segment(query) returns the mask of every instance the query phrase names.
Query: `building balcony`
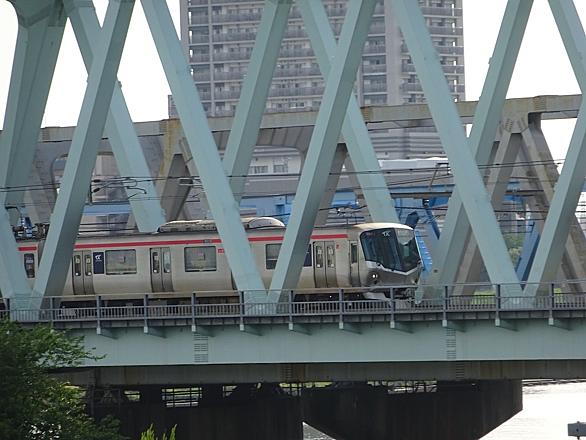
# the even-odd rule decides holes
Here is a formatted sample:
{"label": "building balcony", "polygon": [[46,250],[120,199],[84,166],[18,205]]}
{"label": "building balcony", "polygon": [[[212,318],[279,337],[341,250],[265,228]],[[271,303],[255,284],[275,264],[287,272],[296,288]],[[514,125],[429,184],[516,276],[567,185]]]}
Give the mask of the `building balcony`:
{"label": "building balcony", "polygon": [[211,93],[209,92],[199,92],[199,96],[202,101],[210,101],[211,99]]}
{"label": "building balcony", "polygon": [[212,23],[222,23],[239,22],[243,22],[260,21],[261,15],[260,13],[227,13],[223,14],[218,14],[212,15]]}
{"label": "building balcony", "polygon": [[386,83],[379,83],[365,84],[363,87],[363,91],[365,94],[368,93],[386,93],[387,91]]}
{"label": "building balcony", "polygon": [[213,61],[247,61],[250,57],[252,52],[244,51],[239,51],[235,52],[213,52]]}
{"label": "building balcony", "polygon": [[274,77],[280,78],[287,77],[292,77],[317,76],[321,76],[321,73],[318,67],[314,67],[310,68],[296,68],[276,69],[274,73]]}
{"label": "building balcony", "polygon": [[440,16],[449,17],[462,17],[462,8],[439,7],[435,7],[421,6],[421,10],[424,15],[436,17]]}
{"label": "building balcony", "polygon": [[[464,74],[464,65],[455,65],[443,64],[442,67],[444,73],[451,74]],[[414,64],[403,64],[401,68],[402,73],[415,73],[416,71]]]}
{"label": "building balcony", "polygon": [[191,63],[206,63],[210,61],[210,59],[209,54],[195,54],[189,57],[190,64]]}
{"label": "building balcony", "polygon": [[362,66],[362,70],[363,74],[377,74],[379,73],[384,74],[387,72],[387,68],[386,64],[372,64],[370,65],[364,65]]}
{"label": "building balcony", "polygon": [[[407,92],[423,93],[422,87],[420,83],[403,83],[400,87],[402,91]],[[464,85],[458,85],[448,84],[450,92],[455,93],[464,93],[465,89]]]}
{"label": "building balcony", "polygon": [[269,93],[269,97],[285,97],[308,96],[322,96],[324,91],[323,85],[318,87],[302,87],[294,88],[296,87],[285,88],[281,88],[271,89]]}
{"label": "building balcony", "polygon": [[241,71],[234,71],[228,72],[218,71],[214,72],[214,80],[218,81],[229,80],[241,80],[246,72],[243,70]]}
{"label": "building balcony", "polygon": [[230,33],[223,33],[213,34],[213,42],[217,43],[222,42],[248,41],[254,41],[256,37],[256,32],[234,32]]}
{"label": "building balcony", "polygon": [[189,24],[192,25],[207,25],[209,21],[209,18],[207,14],[203,14],[199,15],[191,14],[189,20]]}
{"label": "building balcony", "polygon": [[306,48],[292,49],[282,48],[280,52],[279,56],[285,58],[294,58],[313,57],[314,55],[313,50],[310,48]]}
{"label": "building balcony", "polygon": [[219,100],[238,99],[240,95],[240,90],[227,90],[223,91],[215,91],[214,94],[214,99]]}
{"label": "building balcony", "polygon": [[192,75],[195,82],[209,82],[211,78],[210,73],[209,71],[206,71],[202,72],[196,72]]}
{"label": "building balcony", "polygon": [[378,45],[367,45],[364,47],[363,54],[385,54],[386,47],[383,43]]}
{"label": "building balcony", "polygon": [[192,34],[189,40],[189,44],[208,44],[209,42],[209,35],[207,34]]}
{"label": "building balcony", "polygon": [[[442,55],[452,55],[459,56],[464,54],[464,48],[461,46],[447,46],[435,45],[437,52]],[[410,53],[407,46],[404,42],[401,46],[401,52],[404,54]]]}
{"label": "building balcony", "polygon": [[431,35],[445,35],[462,36],[463,34],[463,29],[462,27],[458,27],[454,28],[446,26],[429,26],[428,28]]}

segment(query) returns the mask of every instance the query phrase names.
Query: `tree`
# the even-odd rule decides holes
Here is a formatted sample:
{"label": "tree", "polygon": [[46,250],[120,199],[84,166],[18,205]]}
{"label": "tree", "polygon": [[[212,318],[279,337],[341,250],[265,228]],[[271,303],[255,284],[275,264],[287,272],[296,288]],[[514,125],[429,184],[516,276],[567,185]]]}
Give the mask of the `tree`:
{"label": "tree", "polygon": [[91,354],[83,349],[81,338],[69,338],[62,332],[56,331],[44,326],[25,328],[20,324],[6,320],[0,320],[0,439],[23,440],[124,440],[118,432],[118,421],[109,417],[97,423],[84,412],[85,405],[82,390],[50,376],[50,372],[60,368],[77,366],[85,359],[92,359]]}
{"label": "tree", "polygon": [[[157,437],[154,429],[152,423],[149,428],[141,434],[141,436],[140,440],[158,440],[158,437]],[[166,433],[163,433],[161,440],[176,440],[176,426],[174,426],[171,430],[169,437],[167,437]]]}

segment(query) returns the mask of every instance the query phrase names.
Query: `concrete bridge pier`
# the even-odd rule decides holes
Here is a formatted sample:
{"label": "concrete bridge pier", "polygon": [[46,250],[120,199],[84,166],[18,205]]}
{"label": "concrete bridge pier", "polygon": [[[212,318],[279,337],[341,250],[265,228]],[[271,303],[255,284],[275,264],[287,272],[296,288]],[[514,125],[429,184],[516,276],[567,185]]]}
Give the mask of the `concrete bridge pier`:
{"label": "concrete bridge pier", "polygon": [[201,388],[201,393],[198,399],[190,402],[181,395],[173,406],[168,405],[169,399],[163,400],[161,386],[146,386],[133,389],[135,399],[130,398],[122,391],[108,391],[105,395],[117,397],[104,400],[104,391],[98,394],[99,398],[90,406],[95,417],[100,418],[110,414],[121,420],[121,433],[133,439],[140,438],[140,434],[152,424],[160,437],[164,431],[168,433],[177,424],[177,440],[236,440],[247,439],[270,440],[278,439],[289,440],[302,440],[303,432],[300,399],[283,394],[278,385],[264,384],[259,387],[254,384],[238,385],[229,395],[224,394],[222,385],[206,385]]}
{"label": "concrete bridge pier", "polygon": [[522,388],[520,380],[502,380],[498,381],[452,382],[438,383],[436,392],[389,394],[386,387],[374,387],[362,385],[345,388],[335,388],[307,389],[303,391],[303,410],[305,422],[338,440],[357,440],[361,439],[382,440],[404,439],[417,440],[471,440],[480,438],[500,425],[522,409]]}

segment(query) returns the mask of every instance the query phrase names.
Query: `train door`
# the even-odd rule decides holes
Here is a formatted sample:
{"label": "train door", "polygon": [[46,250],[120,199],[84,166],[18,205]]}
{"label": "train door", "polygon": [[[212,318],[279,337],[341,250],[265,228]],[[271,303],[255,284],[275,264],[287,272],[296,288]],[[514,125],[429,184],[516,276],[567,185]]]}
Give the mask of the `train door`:
{"label": "train door", "polygon": [[316,287],[336,287],[337,285],[335,257],[335,242],[332,241],[320,242],[314,242],[313,246],[314,254],[314,278]]}
{"label": "train door", "polygon": [[349,257],[350,267],[350,277],[351,285],[355,287],[360,286],[359,264],[358,251],[358,245],[357,241],[350,241],[350,253]]}
{"label": "train door", "polygon": [[93,259],[91,251],[81,251],[79,252],[74,252],[73,257],[72,266],[73,288],[74,294],[81,295],[85,294],[90,295],[94,294],[93,277]]}
{"label": "train door", "polygon": [[152,292],[160,292],[173,291],[172,278],[171,257],[170,248],[166,247],[160,248],[150,248],[151,279]]}

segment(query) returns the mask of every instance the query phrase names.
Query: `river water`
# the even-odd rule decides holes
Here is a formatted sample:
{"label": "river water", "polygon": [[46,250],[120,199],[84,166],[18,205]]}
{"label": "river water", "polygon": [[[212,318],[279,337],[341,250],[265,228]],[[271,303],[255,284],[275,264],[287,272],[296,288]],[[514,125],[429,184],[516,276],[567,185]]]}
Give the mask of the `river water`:
{"label": "river water", "polygon": [[[525,387],[523,393],[523,403],[524,409],[514,417],[486,436],[481,440],[566,440],[571,439],[567,434],[567,424],[579,421],[586,422],[586,383],[570,383],[565,384]],[[304,435],[305,440],[326,440],[331,438],[305,426]]]}
{"label": "river water", "polygon": [[572,438],[567,436],[567,424],[579,421],[586,422],[586,383],[565,384],[525,387],[523,394],[523,411],[483,438],[483,440],[567,440]]}

